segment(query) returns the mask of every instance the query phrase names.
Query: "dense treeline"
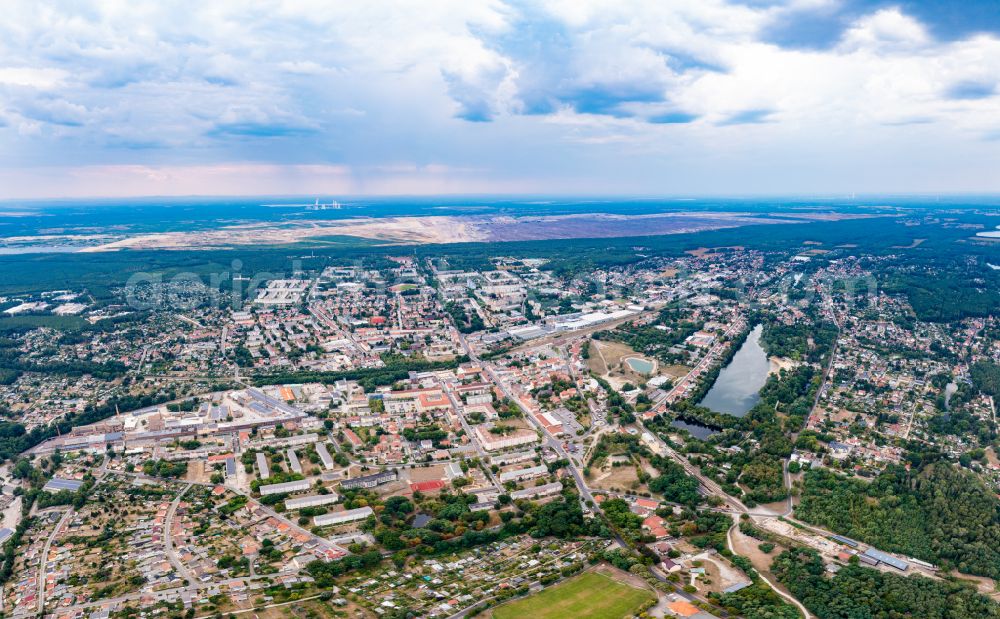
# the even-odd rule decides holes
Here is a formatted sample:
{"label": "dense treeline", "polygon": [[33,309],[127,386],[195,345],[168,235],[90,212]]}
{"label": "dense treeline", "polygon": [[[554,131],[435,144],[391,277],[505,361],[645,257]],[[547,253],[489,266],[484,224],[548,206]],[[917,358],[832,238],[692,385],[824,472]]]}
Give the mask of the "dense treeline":
{"label": "dense treeline", "polygon": [[972,474],[941,460],[909,471],[903,466],[890,466],[870,484],[841,476],[826,470],[811,470],[806,473],[800,502],[795,511],[797,517],[835,532],[864,541],[884,550],[897,552],[969,574],[1000,578],[1000,500]]}
{"label": "dense treeline", "polygon": [[331,384],[341,380],[355,380],[368,391],[374,391],[376,387],[389,385],[408,378],[410,372],[417,372],[456,368],[458,364],[468,361],[467,357],[463,356],[450,361],[442,361],[432,362],[425,359],[401,358],[394,357],[386,360],[386,366],[379,368],[364,368],[331,372],[317,371],[285,372],[277,374],[269,374],[255,377],[254,382],[257,386],[312,382]]}
{"label": "dense treeline", "polygon": [[328,562],[317,560],[308,563],[305,570],[316,580],[316,585],[323,589],[329,589],[335,586],[337,577],[354,570],[374,567],[382,561],[382,554],[377,550],[372,550],[362,553],[349,555],[340,560]]}
{"label": "dense treeline", "polygon": [[813,549],[793,549],[780,554],[772,563],[772,571],[794,596],[820,619],[960,619],[1000,617],[1000,606],[964,584],[915,576],[909,578],[862,567],[855,564],[847,566],[831,577],[826,576],[825,568],[819,555]]}
{"label": "dense treeline", "polygon": [[649,489],[653,492],[661,494],[666,501],[677,503],[693,508],[702,502],[703,498],[699,491],[699,483],[695,478],[687,474],[683,467],[672,460],[656,456],[650,462],[661,473],[648,482]]}
{"label": "dense treeline", "polygon": [[[786,602],[780,597],[765,583],[756,578],[752,585],[733,593],[713,595],[719,604],[724,607],[733,615],[738,615],[747,619],[800,619],[801,615],[797,608]],[[734,557],[735,560],[743,557]]]}
{"label": "dense treeline", "polygon": [[982,360],[977,362],[970,367],[970,377],[975,387],[980,391],[995,398],[1000,398],[1000,365],[991,361]]}
{"label": "dense treeline", "polygon": [[904,294],[920,320],[936,322],[950,322],[969,317],[982,317],[995,314],[1000,304],[1000,275],[981,265],[973,270],[961,261],[951,260],[945,255],[936,260],[903,273],[892,272],[884,274],[884,291],[893,294]]}
{"label": "dense treeline", "polygon": [[[550,536],[565,539],[589,535],[608,535],[608,531],[599,520],[585,519],[577,495],[566,491],[561,498],[541,505],[528,501],[518,501],[501,514],[502,526],[489,528],[489,511],[472,511],[470,506],[476,503],[475,495],[443,493],[432,500],[423,502],[422,512],[432,517],[420,527],[413,526],[416,507],[407,497],[390,497],[363,525],[363,529],[371,533],[381,546],[396,554],[397,560],[411,554],[427,555],[457,552],[517,535],[528,534],[537,538]],[[509,496],[503,494],[505,503],[510,503]],[[348,502],[354,496],[349,493]]]}

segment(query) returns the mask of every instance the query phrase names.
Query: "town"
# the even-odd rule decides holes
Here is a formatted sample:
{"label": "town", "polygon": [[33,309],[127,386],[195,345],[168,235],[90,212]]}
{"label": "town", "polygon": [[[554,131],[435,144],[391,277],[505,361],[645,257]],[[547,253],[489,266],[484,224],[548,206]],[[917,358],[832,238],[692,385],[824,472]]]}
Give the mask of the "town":
{"label": "town", "polygon": [[[939,581],[948,570],[978,577],[978,593],[996,599],[992,570],[964,560],[912,550],[844,524],[830,492],[916,466],[914,451],[934,449],[997,492],[1000,477],[993,393],[999,350],[995,315],[943,323],[918,320],[905,297],[871,284],[879,259],[809,243],[784,254],[734,248],[701,248],[674,259],[655,258],[620,268],[565,274],[550,271],[544,259],[495,257],[477,267],[403,255],[272,278],[236,307],[211,302],[216,292],[189,281],[121,290],[122,303],[95,307],[85,291],[61,291],[3,299],[5,314],[76,321],[11,332],[2,345],[24,367],[3,380],[5,435],[33,441],[3,467],[4,616],[113,617],[224,614],[296,605],[319,616],[473,616],[508,599],[530,600],[552,582],[602,575],[639,596],[629,612],[671,617],[726,617],[762,602],[792,618],[804,611],[774,557],[804,551],[832,573],[859,563],[890,574]],[[171,306],[136,309],[124,301],[170,294]]]}

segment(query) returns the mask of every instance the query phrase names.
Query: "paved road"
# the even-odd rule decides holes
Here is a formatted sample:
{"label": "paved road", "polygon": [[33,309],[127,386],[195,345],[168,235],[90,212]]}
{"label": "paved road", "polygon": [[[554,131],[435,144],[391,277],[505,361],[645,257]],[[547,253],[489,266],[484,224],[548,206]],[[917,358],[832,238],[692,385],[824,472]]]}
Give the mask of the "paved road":
{"label": "paved road", "polygon": [[171,503],[166,516],[165,523],[165,546],[167,557],[171,564],[182,578],[186,579],[188,583],[192,583],[196,581],[196,577],[180,560],[176,554],[173,541],[172,530],[173,519],[177,509],[183,497],[192,486],[190,482],[177,496]]}
{"label": "paved road", "polygon": [[[531,424],[541,431],[545,445],[549,446],[560,458],[570,461],[571,465],[567,467],[573,477],[581,497],[581,502],[585,505],[589,502],[597,511],[599,509],[576,466],[572,465],[572,461],[559,440],[550,434],[546,428],[529,411],[525,411],[525,415]],[[461,344],[466,353],[472,361],[481,365],[489,376],[492,382],[499,387],[506,397],[515,402],[520,402],[519,398],[507,384],[499,377],[491,363],[481,361],[468,343],[463,334],[458,334]]]}
{"label": "paved road", "polygon": [[443,390],[449,399],[457,417],[465,433],[469,438],[484,466],[482,468],[485,472],[490,482],[497,491],[502,493],[504,489],[492,472],[485,464],[488,455],[473,432],[466,419],[463,411],[462,404],[459,399],[455,396],[450,385],[442,385]]}
{"label": "paved road", "polygon": [[51,534],[47,538],[42,552],[40,556],[40,562],[38,574],[38,585],[37,606],[39,617],[44,613],[46,586],[46,580],[48,560],[51,544],[62,528],[75,511],[69,507],[65,512],[56,525]]}

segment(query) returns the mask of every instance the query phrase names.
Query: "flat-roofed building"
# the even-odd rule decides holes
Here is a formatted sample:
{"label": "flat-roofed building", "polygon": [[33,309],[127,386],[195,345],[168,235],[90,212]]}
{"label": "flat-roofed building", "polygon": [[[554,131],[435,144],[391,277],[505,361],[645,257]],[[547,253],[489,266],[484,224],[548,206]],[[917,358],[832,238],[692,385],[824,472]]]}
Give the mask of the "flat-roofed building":
{"label": "flat-roofed building", "polygon": [[490,457],[490,462],[499,466],[502,466],[530,460],[536,457],[536,452],[532,450],[518,452],[508,453]]}
{"label": "flat-roofed building", "polygon": [[340,499],[337,494],[332,492],[328,494],[320,494],[300,497],[289,499],[284,502],[286,509],[291,510],[301,509],[311,507],[336,503]]}
{"label": "flat-roofed building", "polygon": [[359,508],[326,514],[314,517],[314,526],[324,526],[340,524],[364,519],[374,513],[371,507],[366,506]]}
{"label": "flat-roofed building", "polygon": [[334,468],[334,462],[324,442],[317,442],[315,448],[317,453],[320,458],[323,465],[326,469],[330,470]]}
{"label": "flat-roofed building", "polygon": [[861,558],[867,557],[872,560],[883,563],[901,571],[906,571],[910,567],[908,563],[889,554],[870,547],[869,549],[864,552]]}
{"label": "flat-roofed building", "polygon": [[533,487],[515,491],[510,493],[511,499],[530,499],[553,495],[562,492],[564,486],[559,482],[555,482],[544,485]]}
{"label": "flat-roofed building", "polygon": [[548,474],[548,468],[544,465],[535,466],[523,469],[503,472],[498,475],[498,480],[502,483],[509,481],[520,481],[530,479]]}
{"label": "flat-roofed building", "polygon": [[54,477],[48,481],[43,488],[43,490],[51,492],[58,492],[63,490],[67,490],[73,492],[77,491],[83,485],[83,481],[64,479]]}
{"label": "flat-roofed building", "polygon": [[512,433],[508,434],[497,435],[492,433],[488,429],[483,426],[478,426],[475,431],[476,438],[485,450],[489,451],[493,451],[521,446],[538,442],[538,435],[533,430],[522,429],[516,430]]}
{"label": "flat-roofed building", "polygon": [[396,469],[389,469],[385,471],[373,474],[349,479],[341,481],[340,486],[345,489],[370,488],[399,479]]}
{"label": "flat-roofed building", "polygon": [[309,490],[311,486],[309,480],[300,480],[274,484],[260,486],[259,490],[262,496],[295,492],[300,492]]}
{"label": "flat-roofed building", "polygon": [[266,455],[259,451],[256,455],[256,462],[258,470],[259,479],[263,480],[270,478],[270,471]]}
{"label": "flat-roofed building", "polygon": [[286,456],[288,460],[290,468],[294,472],[300,474],[303,472],[301,464],[297,455],[293,448],[286,451]]}

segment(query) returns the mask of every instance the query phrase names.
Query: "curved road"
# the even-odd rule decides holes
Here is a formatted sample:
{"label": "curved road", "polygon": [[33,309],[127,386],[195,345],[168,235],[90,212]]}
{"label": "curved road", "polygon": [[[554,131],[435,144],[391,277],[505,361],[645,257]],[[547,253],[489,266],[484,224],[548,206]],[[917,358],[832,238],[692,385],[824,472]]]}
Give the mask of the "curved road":
{"label": "curved road", "polygon": [[164,523],[165,531],[166,553],[169,561],[174,568],[189,584],[196,582],[195,576],[179,559],[176,554],[173,541],[172,530],[172,522],[179,504],[184,496],[193,484],[189,483],[185,487],[170,504]]}
{"label": "curved road", "polygon": [[[806,607],[793,596],[782,591],[777,584],[773,582],[758,570],[758,576],[777,594],[792,604],[796,606],[803,615],[805,619],[813,619],[813,617]],[[727,532],[727,548],[735,555],[739,554],[735,551],[732,539],[732,531],[737,525],[738,515],[734,514],[734,524]]]}

